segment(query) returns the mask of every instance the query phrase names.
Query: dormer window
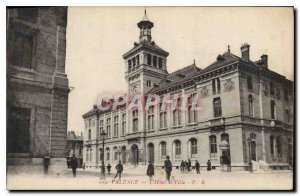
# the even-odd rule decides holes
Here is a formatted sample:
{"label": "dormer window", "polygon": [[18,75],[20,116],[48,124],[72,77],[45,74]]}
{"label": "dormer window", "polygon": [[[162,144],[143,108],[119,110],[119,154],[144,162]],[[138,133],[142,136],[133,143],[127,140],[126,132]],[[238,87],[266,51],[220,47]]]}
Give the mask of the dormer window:
{"label": "dormer window", "polygon": [[153,66],[156,67],[157,67],[157,56],[153,56]]}
{"label": "dormer window", "polygon": [[147,63],[148,65],[152,65],[152,55],[151,54],[147,54]]}
{"label": "dormer window", "polygon": [[158,66],[161,70],[162,68],[162,58],[159,57],[158,60]]}

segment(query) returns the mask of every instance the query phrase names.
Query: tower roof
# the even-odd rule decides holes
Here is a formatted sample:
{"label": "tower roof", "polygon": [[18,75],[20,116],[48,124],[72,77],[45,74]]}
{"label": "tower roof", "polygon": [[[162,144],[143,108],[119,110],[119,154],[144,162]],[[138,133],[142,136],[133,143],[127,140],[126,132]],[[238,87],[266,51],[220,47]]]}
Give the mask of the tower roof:
{"label": "tower roof", "polygon": [[137,24],[139,28],[144,28],[142,27],[151,28],[154,26],[153,22],[150,21],[147,15],[147,13],[146,8],[144,14],[144,15],[141,21]]}

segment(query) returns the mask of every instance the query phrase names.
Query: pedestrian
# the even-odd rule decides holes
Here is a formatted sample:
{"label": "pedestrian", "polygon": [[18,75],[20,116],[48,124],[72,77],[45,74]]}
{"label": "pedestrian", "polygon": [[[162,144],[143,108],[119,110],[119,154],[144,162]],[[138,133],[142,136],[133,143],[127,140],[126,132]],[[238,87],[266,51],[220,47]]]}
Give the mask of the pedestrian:
{"label": "pedestrian", "polygon": [[111,167],[112,166],[108,163],[107,167],[108,173],[108,175],[110,175]]}
{"label": "pedestrian", "polygon": [[170,160],[169,161],[169,156],[166,156],[166,160],[167,159],[166,161],[165,159],[164,166],[166,173],[166,180],[170,182],[170,178],[172,169],[172,164]]}
{"label": "pedestrian", "polygon": [[119,176],[119,180],[121,180],[121,175],[123,171],[123,164],[122,166],[121,162],[120,160],[116,167],[117,172],[114,178],[114,179],[118,176]]}
{"label": "pedestrian", "polygon": [[189,159],[188,158],[187,167],[188,172],[190,172],[191,166],[191,160]]}
{"label": "pedestrian", "polygon": [[198,161],[196,159],[195,167],[197,175],[198,174],[200,174],[200,165]]}
{"label": "pedestrian", "polygon": [[186,174],[188,170],[188,162],[186,161],[184,161],[184,166],[185,164],[184,171]]}
{"label": "pedestrian", "polygon": [[181,168],[181,173],[184,173],[184,169],[185,165],[184,161],[182,159],[180,170]]}
{"label": "pedestrian", "polygon": [[76,170],[78,166],[78,160],[76,156],[75,155],[74,153],[71,159],[71,165],[74,179],[76,176]]}
{"label": "pedestrian", "polygon": [[208,160],[207,165],[207,171],[210,171],[211,169],[211,164],[210,160]]}
{"label": "pedestrian", "polygon": [[82,168],[83,166],[83,170],[85,170],[85,164],[84,162]]}
{"label": "pedestrian", "polygon": [[147,176],[149,176],[151,182],[153,175],[154,177],[154,167],[152,163],[151,162],[150,160],[149,163],[147,170]]}

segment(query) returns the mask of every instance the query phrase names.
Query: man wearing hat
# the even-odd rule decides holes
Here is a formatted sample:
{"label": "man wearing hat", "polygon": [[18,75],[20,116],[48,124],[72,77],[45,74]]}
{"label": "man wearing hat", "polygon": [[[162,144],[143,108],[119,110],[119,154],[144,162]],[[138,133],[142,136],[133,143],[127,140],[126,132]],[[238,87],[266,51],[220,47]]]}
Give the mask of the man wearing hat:
{"label": "man wearing hat", "polygon": [[117,172],[114,178],[115,179],[119,174],[119,180],[121,180],[121,174],[123,170],[123,164],[122,166],[121,162],[120,160],[116,167]]}
{"label": "man wearing hat", "polygon": [[169,156],[166,156],[166,160],[167,159],[166,161],[165,159],[164,166],[166,173],[166,180],[170,182],[170,178],[172,169],[172,164],[170,160],[169,161]]}

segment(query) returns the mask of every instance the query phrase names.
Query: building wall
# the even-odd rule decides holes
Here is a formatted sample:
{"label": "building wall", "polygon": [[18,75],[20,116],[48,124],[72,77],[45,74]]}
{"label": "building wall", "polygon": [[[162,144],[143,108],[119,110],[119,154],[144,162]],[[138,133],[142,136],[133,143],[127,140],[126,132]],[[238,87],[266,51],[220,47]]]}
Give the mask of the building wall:
{"label": "building wall", "polygon": [[[61,158],[61,163],[65,164],[66,148],[66,140],[68,101],[68,96],[69,90],[67,77],[65,73],[66,26],[67,20],[67,7],[54,7],[36,8],[32,8],[7,8],[7,15],[8,20],[7,27],[7,112],[10,113],[12,107],[21,108],[29,108],[31,112],[29,129],[30,135],[29,141],[30,145],[30,150],[26,153],[11,153],[8,149],[8,165],[21,164],[25,162],[29,164],[43,164],[43,159],[46,155],[51,157],[51,164],[57,164]],[[22,40],[28,37],[30,49],[23,49],[16,53],[17,41],[16,41],[19,34]],[[24,63],[26,58],[30,58],[30,66],[26,66],[15,60],[21,58]],[[8,128],[8,132],[13,131]],[[16,138],[11,137],[12,141]],[[27,51],[32,50],[32,52]]]}

